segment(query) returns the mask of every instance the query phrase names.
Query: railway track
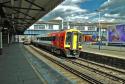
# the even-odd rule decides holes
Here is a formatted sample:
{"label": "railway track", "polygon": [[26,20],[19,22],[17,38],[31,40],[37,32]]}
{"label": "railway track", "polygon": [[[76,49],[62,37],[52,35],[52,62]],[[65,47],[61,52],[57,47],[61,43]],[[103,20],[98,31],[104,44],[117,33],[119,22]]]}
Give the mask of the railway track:
{"label": "railway track", "polygon": [[117,81],[118,81],[123,84],[125,83],[125,72],[123,71],[122,71],[108,67],[101,65],[97,63],[92,63],[94,62],[89,61],[79,58],[78,59],[72,60],[68,59],[70,60],[66,60],[74,64],[76,64],[76,65],[88,70],[103,76],[106,77],[107,77],[112,80]]}
{"label": "railway track", "polygon": [[97,63],[92,61],[86,60],[82,58],[79,58],[77,59],[83,62],[85,62],[89,64],[95,65],[99,67],[102,67],[110,70],[124,74],[125,74],[125,70],[121,69],[120,69],[113,67],[103,64]]}
{"label": "railway track", "polygon": [[[119,71],[108,67],[107,70],[108,71],[110,71],[110,73],[105,72],[100,70],[99,68],[104,69],[105,67],[101,65],[98,65],[92,62],[90,62],[80,58],[73,60],[75,59],[65,59],[65,61],[63,62],[59,59],[54,58],[57,56],[50,56],[44,55],[45,58],[52,61],[53,62],[58,65],[62,67],[68,71],[76,75],[92,84],[124,84],[125,82],[124,78],[116,76],[117,75],[112,75],[110,70],[115,71],[116,74],[116,71],[118,75],[118,73],[122,74],[121,73],[123,74],[124,72]],[[39,50],[38,52],[36,48],[32,46],[31,48],[40,54],[42,54]],[[98,77],[93,77],[96,76]],[[96,69],[95,67],[96,65]],[[67,64],[68,63],[70,64]],[[89,74],[86,74],[87,73]],[[108,81],[110,82],[107,82]]]}
{"label": "railway track", "polygon": [[111,67],[107,65],[101,64],[87,60],[80,58],[77,59],[80,61],[81,61],[85,63],[86,61],[87,65],[88,65],[94,68],[104,72],[105,69],[105,72],[113,75],[117,77],[125,82],[125,70],[120,69],[113,67]]}
{"label": "railway track", "polygon": [[[71,67],[62,62],[62,61],[55,59],[55,56],[48,56],[44,54],[44,56],[46,59],[50,60],[56,64],[62,67],[68,71],[76,75],[86,81],[91,84],[103,84],[103,83],[99,81],[94,79],[94,78],[91,77],[86,75],[87,74],[84,74],[75,69],[74,69]],[[42,53],[35,48],[36,47],[30,46],[31,48],[40,54],[42,54],[43,56],[43,53]]]}

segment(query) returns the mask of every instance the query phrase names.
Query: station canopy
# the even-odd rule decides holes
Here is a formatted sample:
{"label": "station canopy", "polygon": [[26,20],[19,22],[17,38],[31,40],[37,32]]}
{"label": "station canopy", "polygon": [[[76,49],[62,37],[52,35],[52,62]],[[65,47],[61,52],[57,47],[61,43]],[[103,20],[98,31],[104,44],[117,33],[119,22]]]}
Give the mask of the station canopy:
{"label": "station canopy", "polygon": [[0,0],[0,8],[2,11],[0,15],[4,18],[5,21],[9,21],[7,22],[12,25],[13,28],[15,28],[15,31],[18,32],[24,32],[25,30],[39,19],[49,12],[53,9],[64,0]]}

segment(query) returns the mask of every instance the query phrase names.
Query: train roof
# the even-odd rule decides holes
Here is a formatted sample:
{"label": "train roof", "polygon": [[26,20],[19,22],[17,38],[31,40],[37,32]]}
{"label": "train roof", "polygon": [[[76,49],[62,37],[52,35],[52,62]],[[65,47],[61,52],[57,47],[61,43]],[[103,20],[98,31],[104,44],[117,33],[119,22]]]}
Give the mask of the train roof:
{"label": "train roof", "polygon": [[64,31],[69,32],[75,31],[80,32],[80,30],[76,29],[68,29]]}

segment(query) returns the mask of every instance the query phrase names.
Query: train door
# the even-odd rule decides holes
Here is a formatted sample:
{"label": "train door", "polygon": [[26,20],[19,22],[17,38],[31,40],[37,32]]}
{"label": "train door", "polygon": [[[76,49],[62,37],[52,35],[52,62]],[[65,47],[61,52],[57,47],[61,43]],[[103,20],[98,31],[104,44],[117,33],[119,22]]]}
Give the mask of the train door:
{"label": "train door", "polygon": [[78,48],[78,33],[76,32],[67,32],[66,41],[66,46],[67,48],[70,47],[70,49],[74,49],[74,50]]}
{"label": "train door", "polygon": [[60,38],[59,43],[59,47],[62,48],[63,48],[64,44],[64,36],[63,32],[61,33],[60,34],[59,40]]}
{"label": "train door", "polygon": [[66,48],[70,48],[71,50],[72,40],[72,32],[67,32],[66,35],[66,39],[65,46]]}
{"label": "train door", "polygon": [[72,32],[72,49],[77,49],[78,47],[78,33],[76,32]]}

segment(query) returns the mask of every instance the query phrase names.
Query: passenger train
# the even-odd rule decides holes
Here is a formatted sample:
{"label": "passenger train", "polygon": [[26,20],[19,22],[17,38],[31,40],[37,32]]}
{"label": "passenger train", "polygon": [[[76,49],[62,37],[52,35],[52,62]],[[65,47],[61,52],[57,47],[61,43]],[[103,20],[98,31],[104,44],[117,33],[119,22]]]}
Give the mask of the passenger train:
{"label": "passenger train", "polygon": [[67,57],[73,57],[78,58],[80,54],[80,49],[82,49],[82,44],[81,46],[82,39],[82,35],[80,31],[76,29],[66,29],[68,30],[64,30],[56,32],[49,33],[48,35],[40,35],[36,37],[36,40],[32,41],[32,44],[36,46],[39,46],[40,45],[54,53],[61,54],[61,55],[63,54]]}

